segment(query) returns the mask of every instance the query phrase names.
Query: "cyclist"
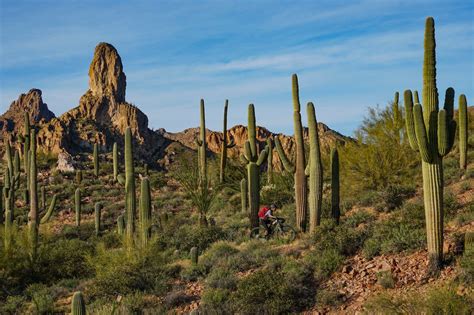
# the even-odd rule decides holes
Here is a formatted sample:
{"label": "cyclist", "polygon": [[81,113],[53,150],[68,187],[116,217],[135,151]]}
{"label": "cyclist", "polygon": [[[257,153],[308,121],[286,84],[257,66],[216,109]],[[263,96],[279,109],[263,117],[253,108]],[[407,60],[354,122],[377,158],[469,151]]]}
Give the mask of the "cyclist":
{"label": "cyclist", "polygon": [[264,226],[266,230],[266,235],[264,236],[268,237],[271,233],[271,227],[272,223],[276,218],[276,216],[274,216],[274,212],[277,208],[275,204],[271,204],[268,208],[268,206],[264,206],[259,210],[258,215],[260,223],[260,224]]}

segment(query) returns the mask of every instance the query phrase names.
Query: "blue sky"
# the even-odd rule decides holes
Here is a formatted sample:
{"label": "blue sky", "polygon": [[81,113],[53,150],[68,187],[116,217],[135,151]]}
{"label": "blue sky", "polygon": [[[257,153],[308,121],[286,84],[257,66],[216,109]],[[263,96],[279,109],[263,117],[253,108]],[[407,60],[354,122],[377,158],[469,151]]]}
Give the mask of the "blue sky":
{"label": "blue sky", "polygon": [[470,105],[474,96],[474,6],[472,1],[375,1],[136,1],[14,1],[0,0],[0,112],[4,112],[13,100],[33,87],[42,89],[44,100],[57,116],[76,106],[88,83],[88,68],[96,43],[103,41],[113,44],[120,53],[127,78],[127,101],[136,105],[148,115],[151,127],[176,131],[198,125],[199,98],[205,98],[208,128],[220,131],[224,100],[229,99],[229,125],[246,124],[247,106],[251,101],[256,107],[257,123],[277,132],[292,134],[291,73],[299,73],[301,102],[311,101],[315,103],[318,120],[349,136],[360,123],[369,106],[384,105],[392,99],[394,92],[406,89],[421,89],[424,21],[426,16],[434,16],[436,23],[438,73],[438,87],[442,96],[446,87],[453,86],[457,92],[466,94]]}

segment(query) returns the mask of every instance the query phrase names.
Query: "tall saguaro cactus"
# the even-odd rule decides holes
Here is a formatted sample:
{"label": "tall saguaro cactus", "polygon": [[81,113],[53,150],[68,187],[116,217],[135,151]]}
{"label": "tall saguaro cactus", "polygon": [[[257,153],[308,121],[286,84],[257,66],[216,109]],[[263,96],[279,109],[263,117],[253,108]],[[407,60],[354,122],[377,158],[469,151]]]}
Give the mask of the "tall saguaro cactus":
{"label": "tall saguaro cactus", "polygon": [[466,171],[467,167],[467,151],[468,133],[467,129],[468,125],[467,104],[466,98],[464,94],[461,94],[459,100],[459,140],[460,162],[460,168]]}
{"label": "tall saguaro cactus", "polygon": [[320,223],[322,208],[323,186],[323,171],[321,158],[318,128],[314,106],[311,102],[307,104],[308,127],[309,131],[309,140],[310,146],[309,159],[306,171],[306,175],[309,176],[309,192],[310,224],[310,232],[314,232],[316,228]]}
{"label": "tall saguaro cactus", "polygon": [[135,188],[135,177],[133,155],[133,151],[132,136],[130,127],[127,127],[125,134],[125,181],[126,203],[126,214],[127,218],[126,223],[126,237],[130,247],[133,243],[133,239],[135,230],[136,199]]}
{"label": "tall saguaro cactus", "polygon": [[[29,154],[29,164],[30,184],[29,188],[30,210],[28,216],[28,224],[30,247],[30,255],[33,260],[35,260],[38,240],[39,219],[38,218],[38,201],[37,178],[37,170],[36,153],[36,149],[34,145],[30,147]],[[36,138],[35,129],[32,129],[30,136],[33,143]]]}
{"label": "tall saguaro cactus", "polygon": [[142,246],[146,246],[148,243],[151,236],[151,217],[152,213],[151,202],[151,196],[149,179],[146,177],[141,180],[140,208],[140,230]]}
{"label": "tall saguaro cactus", "polygon": [[247,171],[249,214],[251,228],[258,227],[259,223],[258,219],[258,215],[260,199],[260,167],[267,157],[268,151],[268,146],[259,154],[257,150],[256,129],[255,109],[253,104],[248,105],[248,139],[245,143],[245,150],[244,155],[241,156],[242,161],[247,165]]}
{"label": "tall saguaro cactus", "polygon": [[419,151],[422,162],[423,187],[428,250],[431,272],[440,269],[443,257],[443,171],[442,164],[443,158],[451,149],[454,142],[454,136],[456,124],[453,119],[454,89],[447,88],[444,106],[440,111],[438,101],[438,92],[436,84],[435,30],[433,18],[429,17],[426,21],[424,45],[424,51],[422,105],[418,103],[413,106],[412,95],[410,91],[404,91],[407,131],[412,148]]}
{"label": "tall saguaro cactus", "polygon": [[[30,183],[29,178],[30,177],[29,172],[29,161],[30,139],[30,129],[31,129],[29,116],[28,112],[24,112],[24,127],[23,140],[24,144],[23,147],[23,156],[24,169],[26,176],[26,183],[25,196],[27,196],[28,197],[24,199],[28,199],[29,195],[28,191]],[[28,202],[28,200],[25,201]]]}
{"label": "tall saguaro cactus", "polygon": [[292,88],[294,112],[293,114],[294,124],[294,138],[296,147],[295,151],[296,155],[295,161],[297,162],[293,165],[285,154],[278,137],[275,138],[275,146],[285,169],[290,173],[294,173],[295,185],[296,222],[297,227],[300,231],[305,232],[307,223],[306,221],[307,209],[307,183],[305,171],[306,165],[304,145],[302,122],[301,121],[299,93],[298,80],[297,75],[293,73],[292,80]]}
{"label": "tall saguaro cactus", "polygon": [[228,103],[228,99],[227,101],[226,99],[224,108],[223,129],[223,135],[221,147],[221,151],[220,172],[220,183],[223,183],[225,180],[225,171],[227,160],[227,149],[231,148],[235,146],[234,140],[233,138],[228,141],[227,126],[227,119]]}
{"label": "tall saguaro cactus", "polygon": [[4,246],[7,253],[10,251],[12,234],[13,212],[13,196],[14,194],[11,181],[10,176],[8,169],[4,172],[4,185],[2,193],[3,193],[4,207]]}
{"label": "tall saguaro cactus", "polygon": [[99,175],[99,153],[98,144],[96,143],[94,143],[93,150],[93,158],[94,170],[94,174],[97,178]]}
{"label": "tall saguaro cactus", "polygon": [[113,147],[113,178],[116,183],[119,172],[118,157],[118,147],[116,142],[114,142]]}
{"label": "tall saguaro cactus", "polygon": [[340,212],[340,189],[339,166],[339,157],[337,148],[333,148],[331,151],[331,215],[338,225],[339,224]]}
{"label": "tall saguaro cactus", "polygon": [[207,146],[206,141],[206,137],[205,114],[205,108],[204,101],[205,100],[201,99],[200,104],[200,129],[199,138],[195,142],[198,147],[198,159],[199,175],[200,185],[203,187],[207,185],[207,171],[206,150]]}

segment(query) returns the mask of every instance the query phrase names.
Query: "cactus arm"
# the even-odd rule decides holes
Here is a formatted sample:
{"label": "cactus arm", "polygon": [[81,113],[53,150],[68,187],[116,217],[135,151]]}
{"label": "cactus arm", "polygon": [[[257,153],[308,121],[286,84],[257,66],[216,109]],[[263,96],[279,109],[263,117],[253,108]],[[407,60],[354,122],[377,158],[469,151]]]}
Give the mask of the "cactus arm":
{"label": "cactus arm", "polygon": [[247,161],[252,161],[253,159],[252,153],[251,146],[250,142],[247,140],[244,145],[244,152],[243,156],[245,157]]}
{"label": "cactus arm", "polygon": [[260,154],[258,159],[256,163],[258,165],[256,166],[261,166],[265,161],[267,157],[269,148],[267,147],[265,147],[265,148]]}
{"label": "cactus arm", "polygon": [[295,166],[290,162],[283,149],[281,145],[280,141],[278,137],[275,137],[274,141],[275,143],[275,147],[285,169],[290,173],[294,173],[295,171]]}
{"label": "cactus arm", "polygon": [[440,156],[445,156],[448,152],[449,154],[449,130],[447,126],[446,119],[447,121],[447,115],[446,110],[443,109],[438,112],[438,125],[437,129],[438,135],[437,134],[438,146],[438,152]]}
{"label": "cactus arm", "polygon": [[405,90],[404,93],[405,116],[405,122],[407,134],[410,146],[413,150],[418,151],[418,146],[416,138],[414,122],[413,113],[413,99],[412,92],[409,90]]}
{"label": "cactus arm", "polygon": [[459,161],[461,169],[466,170],[467,168],[467,159],[468,137],[468,124],[467,103],[466,96],[462,93],[459,98],[459,115],[458,119],[459,131],[459,145],[460,159]]}
{"label": "cactus arm", "polygon": [[428,163],[432,162],[433,157],[431,151],[429,150],[428,137],[426,131],[425,124],[423,118],[423,112],[422,108],[420,104],[415,104],[413,111],[413,115],[415,128],[415,132],[417,140],[419,151],[423,160]]}
{"label": "cactus arm", "polygon": [[248,164],[249,162],[247,158],[243,155],[240,155],[240,161],[244,164]]}
{"label": "cactus arm", "polygon": [[41,219],[40,222],[42,224],[47,223],[49,220],[53,212],[56,205],[57,199],[57,194],[55,194],[52,199],[49,207],[48,210]]}
{"label": "cactus arm", "polygon": [[415,90],[413,93],[414,93],[414,102],[415,104],[419,104],[420,102],[419,98],[418,91]]}

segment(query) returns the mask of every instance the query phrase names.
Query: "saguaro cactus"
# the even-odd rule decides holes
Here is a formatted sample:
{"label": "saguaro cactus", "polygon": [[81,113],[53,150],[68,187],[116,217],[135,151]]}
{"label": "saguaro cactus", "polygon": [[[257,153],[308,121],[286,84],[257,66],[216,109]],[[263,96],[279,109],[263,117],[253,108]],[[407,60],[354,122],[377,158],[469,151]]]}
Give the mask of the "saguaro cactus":
{"label": "saguaro cactus", "polygon": [[135,175],[134,168],[133,153],[132,136],[130,127],[127,127],[125,134],[125,180],[126,202],[126,215],[127,213],[126,235],[129,245],[133,245],[133,240],[135,229],[136,202],[135,183]]}
{"label": "saguaro cactus", "polygon": [[57,200],[57,195],[55,194],[52,199],[49,207],[48,210],[41,219],[40,222],[42,224],[48,222],[54,210]]}
{"label": "saguaro cactus", "polygon": [[247,212],[247,202],[248,192],[247,181],[244,177],[244,179],[242,179],[240,184],[241,190],[241,209],[243,213]]}
{"label": "saguaro cactus", "polygon": [[316,227],[319,226],[321,217],[322,207],[323,171],[321,158],[318,128],[314,106],[311,102],[307,104],[307,110],[309,133],[309,140],[310,146],[309,159],[306,171],[306,175],[309,176],[309,197],[310,219],[310,232],[314,232]]}
{"label": "saguaro cactus", "polygon": [[443,158],[452,148],[456,126],[453,116],[454,91],[451,87],[447,89],[445,98],[444,109],[438,110],[438,91],[436,85],[435,30],[433,18],[429,17],[426,21],[424,45],[423,86],[422,96],[423,106],[418,103],[413,106],[411,91],[404,91],[407,130],[411,146],[420,152],[422,162],[423,188],[428,250],[431,272],[440,269],[443,257],[443,175],[442,164]]}
{"label": "saguaro cactus", "polygon": [[196,139],[195,142],[198,147],[198,159],[199,175],[200,185],[204,186],[207,185],[207,173],[206,150],[207,146],[206,141],[206,137],[205,114],[205,108],[204,101],[205,100],[201,99],[200,104],[200,130],[199,139]]}
{"label": "saguaro cactus", "polygon": [[5,170],[4,181],[3,193],[4,207],[4,228],[5,232],[4,243],[5,251],[8,252],[10,251],[12,233],[13,211],[12,212],[13,201],[12,184],[10,178],[8,170]]}
{"label": "saguaro cactus", "polygon": [[268,184],[272,184],[273,182],[273,143],[271,138],[267,138],[266,143],[268,149],[267,160],[267,182]]}
{"label": "saguaro cactus", "polygon": [[340,191],[339,168],[339,157],[337,148],[333,148],[331,151],[331,214],[333,219],[339,224],[340,212]]}
{"label": "saguaro cactus", "polygon": [[93,154],[94,170],[94,174],[97,178],[99,175],[99,151],[98,144],[96,143],[94,143],[93,150]]}
{"label": "saguaro cactus", "polygon": [[198,252],[198,248],[196,247],[192,247],[190,251],[190,255],[191,261],[193,265],[197,265],[198,261],[199,254]]}
{"label": "saguaro cactus", "polygon": [[468,123],[467,107],[467,103],[466,98],[464,94],[461,94],[459,100],[459,140],[460,162],[460,167],[463,171],[467,169],[467,151],[468,133],[467,129]]}
{"label": "saguaro cactus", "polygon": [[20,179],[20,154],[18,150],[15,150],[13,162],[13,172],[15,180],[15,189],[19,189]]}
{"label": "saguaro cactus", "polygon": [[96,236],[99,236],[101,228],[101,215],[102,205],[100,202],[96,202],[98,203],[95,203],[95,232]]}
{"label": "saguaro cactus", "polygon": [[81,216],[81,192],[80,188],[77,188],[75,191],[75,212],[76,226],[78,227],[80,226]]}
{"label": "saguaro cactus", "polygon": [[116,183],[117,179],[119,173],[118,156],[118,147],[116,142],[114,142],[113,147],[113,178]]}
{"label": "saguaro cactus", "polygon": [[306,166],[304,146],[303,133],[300,110],[298,79],[296,74],[293,74],[292,79],[293,107],[294,105],[294,138],[296,147],[295,152],[296,156],[295,161],[296,161],[295,165],[292,164],[286,155],[277,136],[275,139],[275,146],[285,169],[290,173],[294,173],[295,185],[296,222],[296,224],[300,231],[305,232],[306,228],[307,202],[307,183],[305,171]]}
{"label": "saguaro cactus", "polygon": [[228,100],[226,100],[225,103],[224,109],[223,130],[223,135],[221,147],[221,151],[220,172],[220,183],[223,183],[225,180],[225,171],[227,160],[227,149],[231,148],[235,146],[234,139],[230,139],[230,143],[228,140],[227,129],[227,118],[228,104]]}
{"label": "saguaro cactus", "polygon": [[117,231],[119,235],[123,235],[125,231],[126,225],[125,218],[126,217],[122,214],[118,216],[117,221]]}
{"label": "saguaro cactus", "polygon": [[260,197],[260,167],[267,157],[268,151],[268,146],[259,155],[257,150],[256,129],[255,109],[253,104],[250,104],[248,108],[248,139],[245,143],[245,153],[241,157],[242,161],[247,165],[248,181],[247,179],[248,184],[249,216],[252,229],[259,226],[258,216]]}
{"label": "saguaro cactus", "polygon": [[[34,260],[36,256],[37,245],[38,241],[38,230],[39,226],[38,211],[38,202],[37,179],[37,173],[36,150],[35,145],[31,145],[29,152],[29,162],[30,170],[29,168],[30,178],[29,196],[30,202],[30,210],[28,216],[28,225],[30,248],[30,257]],[[36,138],[35,129],[32,129],[30,136],[33,143]]]}
{"label": "saguaro cactus", "polygon": [[82,292],[78,291],[73,294],[73,296],[71,302],[71,314],[74,315],[86,315],[86,307],[83,296]]}
{"label": "saguaro cactus", "polygon": [[[31,129],[29,116],[28,112],[24,112],[24,127],[23,140],[24,144],[23,149],[23,157],[24,169],[26,176],[26,187],[25,196],[27,196],[27,200],[29,196],[28,190],[29,190],[30,181],[29,183],[29,161],[30,139],[30,129]],[[30,201],[26,200],[26,203]]]}
{"label": "saguaro cactus", "polygon": [[147,245],[151,236],[151,217],[152,213],[151,204],[151,196],[149,179],[146,177],[141,180],[140,208],[140,230],[142,245],[145,246]]}

